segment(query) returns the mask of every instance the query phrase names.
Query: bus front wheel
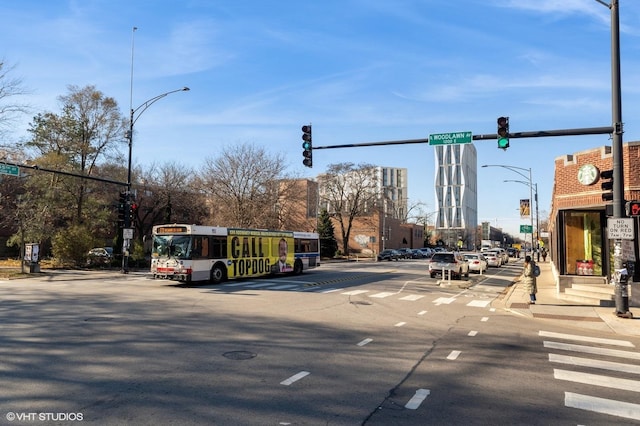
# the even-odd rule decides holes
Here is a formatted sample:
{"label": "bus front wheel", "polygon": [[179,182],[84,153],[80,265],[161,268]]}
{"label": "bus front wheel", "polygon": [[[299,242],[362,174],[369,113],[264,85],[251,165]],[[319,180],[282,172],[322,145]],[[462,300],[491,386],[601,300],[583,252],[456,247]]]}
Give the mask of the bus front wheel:
{"label": "bus front wheel", "polygon": [[214,265],[214,266],[211,271],[210,281],[214,284],[218,284],[222,282],[225,278],[225,274],[224,267],[220,265]]}

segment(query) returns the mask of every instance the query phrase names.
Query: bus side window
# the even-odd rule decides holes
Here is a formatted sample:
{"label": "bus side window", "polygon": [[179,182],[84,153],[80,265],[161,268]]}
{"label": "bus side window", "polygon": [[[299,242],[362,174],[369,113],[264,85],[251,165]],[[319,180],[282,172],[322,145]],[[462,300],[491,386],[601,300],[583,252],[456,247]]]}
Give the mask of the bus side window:
{"label": "bus side window", "polygon": [[202,237],[201,246],[201,257],[206,259],[210,257],[209,238],[207,237]]}
{"label": "bus side window", "polygon": [[212,236],[211,239],[212,247],[211,254],[210,258],[220,259],[221,258],[226,258],[227,252],[227,241],[226,237],[220,237]]}
{"label": "bus side window", "polygon": [[203,240],[207,237],[195,236],[193,238],[193,246],[191,252],[191,258],[194,259],[198,259],[202,258],[202,254]]}

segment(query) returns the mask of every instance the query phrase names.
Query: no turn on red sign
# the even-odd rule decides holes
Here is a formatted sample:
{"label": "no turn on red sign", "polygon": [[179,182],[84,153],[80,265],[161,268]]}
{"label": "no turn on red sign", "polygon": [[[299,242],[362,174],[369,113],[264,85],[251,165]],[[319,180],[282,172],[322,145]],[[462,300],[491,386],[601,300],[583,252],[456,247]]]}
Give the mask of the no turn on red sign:
{"label": "no turn on red sign", "polygon": [[634,231],[633,218],[608,218],[607,224],[608,228],[608,239],[633,240],[634,238]]}

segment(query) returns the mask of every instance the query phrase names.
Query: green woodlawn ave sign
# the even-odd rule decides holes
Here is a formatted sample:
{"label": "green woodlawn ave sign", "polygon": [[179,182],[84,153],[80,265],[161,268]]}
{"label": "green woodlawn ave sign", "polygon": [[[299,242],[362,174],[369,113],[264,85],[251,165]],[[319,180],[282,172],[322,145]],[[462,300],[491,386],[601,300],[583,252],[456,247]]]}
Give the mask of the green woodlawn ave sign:
{"label": "green woodlawn ave sign", "polygon": [[19,176],[19,168],[18,166],[3,164],[5,163],[0,163],[0,174],[6,174],[8,175]]}
{"label": "green woodlawn ave sign", "polygon": [[533,227],[530,225],[520,225],[520,233],[525,233],[523,234],[532,233],[533,231]]}
{"label": "green woodlawn ave sign", "polygon": [[469,132],[440,133],[442,134],[431,134],[429,137],[429,145],[439,145],[462,144],[472,143],[472,132],[468,131]]}

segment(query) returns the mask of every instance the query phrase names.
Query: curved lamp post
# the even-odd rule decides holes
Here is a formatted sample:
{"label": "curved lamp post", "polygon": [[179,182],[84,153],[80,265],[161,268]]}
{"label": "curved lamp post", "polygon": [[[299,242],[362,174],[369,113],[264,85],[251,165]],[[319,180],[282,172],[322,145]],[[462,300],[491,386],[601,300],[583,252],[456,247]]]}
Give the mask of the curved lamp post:
{"label": "curved lamp post", "polygon": [[152,105],[159,100],[173,93],[190,90],[186,85],[185,87],[160,94],[146,101],[136,108],[131,108],[130,115],[130,126],[126,136],[128,140],[128,150],[129,148],[128,160],[127,191],[129,192],[131,188],[132,157],[133,133],[134,125],[142,113],[143,113]]}
{"label": "curved lamp post", "polygon": [[[525,168],[513,166],[505,165],[483,165],[480,167],[501,167],[509,170],[521,176],[528,181],[525,184],[529,185],[530,191],[530,200],[533,199],[533,193],[532,172],[531,168]],[[533,250],[536,246],[534,243],[533,225],[534,227],[533,219],[533,215],[530,210],[531,224],[532,231],[531,234],[531,249]],[[537,205],[537,187],[536,189],[536,207]],[[528,176],[521,172],[523,171],[528,172]]]}
{"label": "curved lamp post", "polygon": [[[126,134],[126,138],[128,139],[128,157],[127,180],[127,205],[129,205],[131,190],[132,157],[133,133],[134,125],[142,113],[143,113],[152,105],[159,100],[173,93],[190,90],[186,85],[185,87],[178,89],[166,92],[149,99],[136,108],[131,107],[129,129]],[[124,256],[124,245],[128,246],[129,239],[124,238],[124,229],[123,232],[123,238],[125,241],[123,244],[122,273],[128,273],[128,256]]]}

